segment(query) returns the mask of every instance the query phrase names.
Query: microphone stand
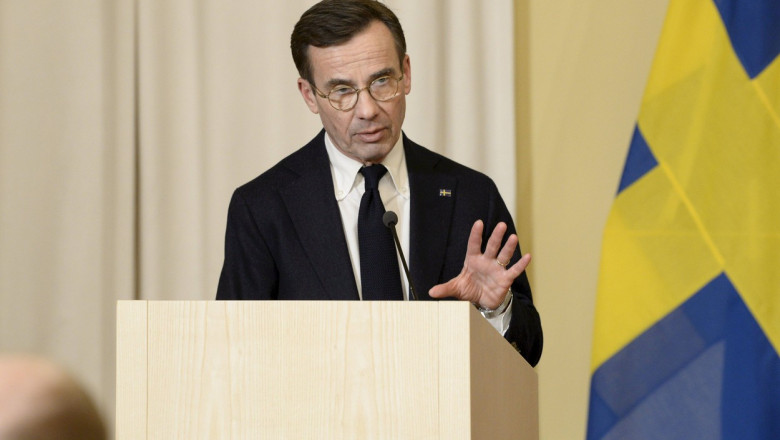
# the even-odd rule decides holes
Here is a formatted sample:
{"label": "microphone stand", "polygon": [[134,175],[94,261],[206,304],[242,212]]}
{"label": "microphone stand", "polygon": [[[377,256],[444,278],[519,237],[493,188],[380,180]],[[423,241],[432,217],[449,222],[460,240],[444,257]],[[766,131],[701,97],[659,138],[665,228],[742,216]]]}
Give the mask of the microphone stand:
{"label": "microphone stand", "polygon": [[403,266],[409,285],[411,292],[415,301],[419,300],[414,288],[407,264],[397,233],[395,226],[398,220],[396,213],[392,211],[386,211],[383,217],[383,224],[392,231],[392,233],[398,254],[400,255]]}

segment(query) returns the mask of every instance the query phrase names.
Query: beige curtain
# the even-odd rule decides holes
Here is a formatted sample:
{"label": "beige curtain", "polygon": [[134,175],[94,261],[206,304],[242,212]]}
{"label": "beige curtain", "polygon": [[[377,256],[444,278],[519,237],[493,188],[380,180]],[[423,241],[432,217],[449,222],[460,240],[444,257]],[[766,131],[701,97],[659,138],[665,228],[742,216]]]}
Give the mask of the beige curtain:
{"label": "beige curtain", "polygon": [[[289,35],[296,20],[314,0],[235,0],[0,0],[0,351],[36,352],[54,358],[74,371],[96,397],[108,419],[113,418],[115,305],[118,299],[213,299],[220,269],[227,207],[232,191],[308,141],[320,128],[319,118],[308,111],[296,89],[297,74],[289,54]],[[415,140],[494,177],[510,207],[514,202],[514,137],[512,1],[387,0],[404,24],[412,62],[413,82],[404,130]]]}
{"label": "beige curtain", "polygon": [[84,0],[1,0],[0,5],[0,352],[38,352],[58,361],[75,372],[90,389],[108,415],[112,412],[114,381],[114,318],[115,300],[133,298],[135,278],[135,217],[134,140],[133,11],[130,1],[105,2]]}

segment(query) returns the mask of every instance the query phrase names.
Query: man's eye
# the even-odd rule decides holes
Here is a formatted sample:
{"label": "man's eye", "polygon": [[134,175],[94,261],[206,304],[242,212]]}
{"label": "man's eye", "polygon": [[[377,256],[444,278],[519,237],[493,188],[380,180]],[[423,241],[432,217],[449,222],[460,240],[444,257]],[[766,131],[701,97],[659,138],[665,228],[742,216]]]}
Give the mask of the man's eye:
{"label": "man's eye", "polygon": [[372,84],[376,86],[381,86],[385,85],[390,81],[390,77],[380,77],[373,81]]}
{"label": "man's eye", "polygon": [[355,92],[353,88],[347,87],[336,87],[331,90],[331,95],[336,96],[347,96]]}

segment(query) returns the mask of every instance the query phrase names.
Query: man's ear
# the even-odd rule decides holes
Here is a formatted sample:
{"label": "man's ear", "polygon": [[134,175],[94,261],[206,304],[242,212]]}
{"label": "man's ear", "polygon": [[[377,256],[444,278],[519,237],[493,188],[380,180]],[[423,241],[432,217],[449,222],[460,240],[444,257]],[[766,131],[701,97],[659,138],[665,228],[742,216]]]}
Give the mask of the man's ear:
{"label": "man's ear", "polygon": [[411,73],[410,58],[408,54],[406,54],[402,63],[402,67],[404,75],[403,81],[404,93],[407,95],[411,92]]}
{"label": "man's ear", "polygon": [[310,83],[306,80],[300,77],[297,82],[299,91],[301,94],[306,104],[309,108],[312,113],[317,114],[319,113],[319,108],[317,104],[315,93]]}

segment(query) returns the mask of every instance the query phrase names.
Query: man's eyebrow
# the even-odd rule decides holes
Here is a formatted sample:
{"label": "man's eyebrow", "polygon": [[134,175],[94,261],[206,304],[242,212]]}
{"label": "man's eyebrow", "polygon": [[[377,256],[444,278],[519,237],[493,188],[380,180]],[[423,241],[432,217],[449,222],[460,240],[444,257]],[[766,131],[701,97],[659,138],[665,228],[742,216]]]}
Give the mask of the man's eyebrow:
{"label": "man's eyebrow", "polygon": [[[328,90],[340,85],[346,85],[354,88],[358,88],[357,84],[353,81],[344,79],[337,78],[333,78],[325,83],[325,88]],[[386,68],[369,75],[369,83],[373,81],[378,78],[386,76],[395,76],[395,68]]]}
{"label": "man's eyebrow", "polygon": [[336,86],[345,85],[355,88],[357,87],[355,83],[352,81],[344,79],[337,78],[333,78],[326,82],[325,85],[326,90],[330,90]]}
{"label": "man's eyebrow", "polygon": [[378,78],[388,76],[395,76],[395,69],[391,68],[386,68],[376,72],[369,77],[371,82],[372,81]]}

